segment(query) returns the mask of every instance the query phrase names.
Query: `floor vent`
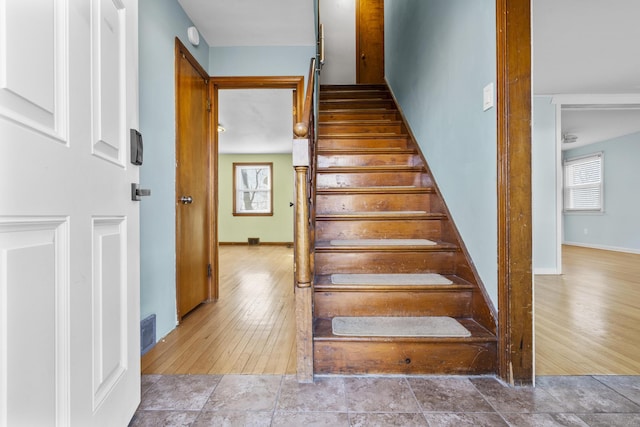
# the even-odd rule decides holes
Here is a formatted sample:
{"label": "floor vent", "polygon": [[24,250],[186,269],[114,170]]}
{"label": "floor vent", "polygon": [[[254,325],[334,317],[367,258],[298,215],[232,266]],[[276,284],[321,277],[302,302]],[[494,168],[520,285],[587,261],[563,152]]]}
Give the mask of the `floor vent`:
{"label": "floor vent", "polygon": [[260,243],[260,239],[258,238],[248,238],[248,244],[251,245],[258,245]]}
{"label": "floor vent", "polygon": [[146,318],[141,321],[141,355],[143,355],[153,347],[156,343],[156,315],[152,314]]}

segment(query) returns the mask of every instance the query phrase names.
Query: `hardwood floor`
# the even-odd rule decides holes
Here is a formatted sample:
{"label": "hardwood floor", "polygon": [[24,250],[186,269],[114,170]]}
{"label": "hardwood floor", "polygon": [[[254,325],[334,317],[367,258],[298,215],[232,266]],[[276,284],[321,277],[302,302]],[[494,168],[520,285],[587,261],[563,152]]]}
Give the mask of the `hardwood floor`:
{"label": "hardwood floor", "polygon": [[221,246],[219,250],[220,280],[220,297],[218,301],[204,304],[185,317],[181,325],[164,338],[142,358],[142,374],[292,374],[296,372],[295,343],[295,322],[293,280],[293,249],[280,246]]}
{"label": "hardwood floor", "polygon": [[[276,246],[221,246],[220,251],[220,300],[204,304],[186,317],[181,325],[162,340],[142,358],[143,374],[226,374],[230,373],[253,374],[295,374],[295,335],[292,266],[292,249]],[[563,246],[563,276],[535,276],[535,289],[536,375],[574,375],[611,374],[640,375],[640,255],[605,251],[569,246]]]}
{"label": "hardwood floor", "polygon": [[566,375],[609,374],[640,375],[640,255],[599,250],[563,245],[563,276],[535,276],[536,375]]}

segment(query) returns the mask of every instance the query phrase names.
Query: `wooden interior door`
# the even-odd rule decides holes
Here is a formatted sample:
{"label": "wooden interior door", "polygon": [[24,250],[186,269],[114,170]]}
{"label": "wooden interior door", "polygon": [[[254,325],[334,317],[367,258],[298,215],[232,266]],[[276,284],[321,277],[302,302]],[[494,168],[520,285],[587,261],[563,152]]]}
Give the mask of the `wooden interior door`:
{"label": "wooden interior door", "polygon": [[209,182],[210,178],[210,150],[209,137],[210,133],[208,85],[208,75],[181,43],[176,38],[176,223],[176,258],[177,310],[178,320],[210,297],[210,285],[212,274],[210,235],[211,218]]}
{"label": "wooden interior door", "polygon": [[360,84],[379,84],[384,83],[384,0],[358,0],[357,4],[356,13],[356,82]]}
{"label": "wooden interior door", "polygon": [[131,184],[138,182],[139,167],[130,163],[129,128],[138,129],[137,0],[99,1],[78,0],[25,2],[20,0],[0,1],[0,220],[0,426],[127,426],[140,400],[139,205],[145,201],[132,201]]}

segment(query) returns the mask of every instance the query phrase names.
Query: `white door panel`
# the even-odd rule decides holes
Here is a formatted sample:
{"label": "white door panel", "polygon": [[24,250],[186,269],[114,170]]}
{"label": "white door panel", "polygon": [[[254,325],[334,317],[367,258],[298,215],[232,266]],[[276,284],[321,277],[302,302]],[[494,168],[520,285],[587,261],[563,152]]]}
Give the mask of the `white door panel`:
{"label": "white door panel", "polygon": [[127,424],[139,402],[139,202],[130,201],[131,183],[138,182],[138,167],[128,163],[128,128],[138,128],[137,97],[137,2],[133,0],[0,0],[0,426],[44,425],[119,426]]}

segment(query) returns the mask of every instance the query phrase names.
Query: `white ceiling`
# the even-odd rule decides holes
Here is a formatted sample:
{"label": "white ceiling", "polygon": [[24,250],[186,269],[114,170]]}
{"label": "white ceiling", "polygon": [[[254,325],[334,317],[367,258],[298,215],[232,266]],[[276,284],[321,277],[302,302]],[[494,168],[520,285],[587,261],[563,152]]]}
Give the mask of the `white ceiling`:
{"label": "white ceiling", "polygon": [[602,93],[640,93],[640,0],[532,0],[533,52],[533,86],[535,94]]}
{"label": "white ceiling", "polygon": [[313,0],[177,0],[180,4],[197,28],[209,46],[307,46],[315,44],[315,36]]}
{"label": "white ceiling", "polygon": [[562,128],[563,134],[570,134],[578,137],[577,142],[570,144],[563,144],[563,149],[572,149],[581,146],[619,137],[640,131],[640,106],[633,109],[562,109]]}
{"label": "white ceiling", "polygon": [[[314,7],[314,0],[178,0],[209,46],[311,46],[315,44]],[[219,135],[219,150],[220,154],[231,153],[282,153],[291,152],[293,133],[292,104],[292,91],[288,90],[223,90],[219,92],[219,122],[227,130]],[[256,70],[256,75],[260,75],[260,70]]]}
{"label": "white ceiling", "polygon": [[[532,20],[533,52],[532,70],[533,90],[535,95],[587,94],[597,98],[599,94],[640,94],[640,0],[532,0]],[[603,105],[602,109],[595,108],[562,110],[562,132],[579,136],[575,144],[563,144],[563,150],[622,136],[640,131],[640,110],[611,109]],[[587,95],[583,102],[593,104]]]}
{"label": "white ceiling", "polygon": [[225,132],[219,132],[219,154],[284,153],[291,152],[293,135],[293,90],[279,89],[229,89],[219,91],[218,100],[218,114],[219,124],[225,128]]}
{"label": "white ceiling", "polygon": [[[640,94],[640,0],[532,0],[532,27],[533,49],[532,72],[533,94],[538,95],[581,94]],[[178,0],[210,46],[259,46],[314,45],[313,0]],[[290,121],[291,100],[275,95],[266,99],[256,91],[256,100],[250,100],[248,92],[237,96],[240,105],[234,105],[234,95],[228,94],[229,99],[219,105],[220,122],[229,130],[219,139],[228,146],[220,149],[238,152],[281,152],[285,139],[290,147],[291,127],[284,128],[283,121]],[[605,140],[640,131],[640,110],[596,110],[565,110],[562,115],[562,132],[579,136],[578,142],[564,148]],[[272,135],[276,143],[265,143],[264,135]],[[234,135],[241,139],[230,142]],[[260,145],[251,145],[252,140]]]}

